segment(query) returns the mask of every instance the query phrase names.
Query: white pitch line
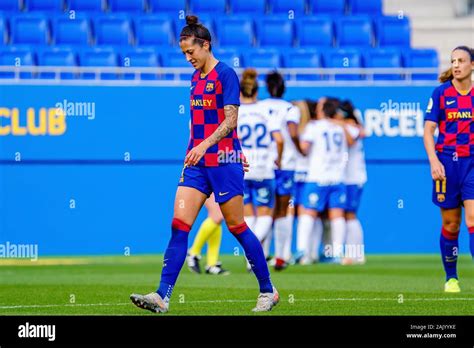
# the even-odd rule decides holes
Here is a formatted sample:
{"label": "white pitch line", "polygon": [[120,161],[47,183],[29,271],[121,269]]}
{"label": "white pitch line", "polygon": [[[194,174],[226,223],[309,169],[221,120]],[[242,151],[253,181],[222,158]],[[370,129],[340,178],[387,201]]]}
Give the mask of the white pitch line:
{"label": "white pitch line", "polygon": [[[123,306],[133,304],[130,302],[125,303],[106,303],[84,304],[60,304],[38,305],[26,305],[4,306],[0,306],[0,309],[10,309],[33,308],[43,308],[66,307],[79,307],[112,306]],[[292,303],[301,302],[334,302],[351,301],[355,302],[360,301],[360,302],[379,301],[389,301],[398,302],[399,298],[330,298],[308,299],[302,299],[294,298]],[[424,301],[428,302],[435,301],[474,301],[474,298],[404,298],[402,302],[411,301]],[[244,303],[255,302],[255,300],[199,300],[195,301],[187,301],[183,303]],[[171,302],[174,306],[182,303]]]}

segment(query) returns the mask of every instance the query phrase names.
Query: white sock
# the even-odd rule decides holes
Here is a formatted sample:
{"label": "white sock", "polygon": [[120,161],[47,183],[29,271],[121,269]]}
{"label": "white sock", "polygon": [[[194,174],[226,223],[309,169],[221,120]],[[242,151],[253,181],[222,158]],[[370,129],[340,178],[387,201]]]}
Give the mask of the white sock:
{"label": "white sock", "polygon": [[287,235],[287,221],[286,217],[281,217],[274,220],[275,254],[276,259],[277,258],[284,259],[284,251],[286,243]]}
{"label": "white sock", "polygon": [[364,251],[363,230],[359,220],[357,219],[353,219],[346,222],[347,233],[346,244],[346,253],[349,251],[348,257],[357,259],[361,261],[364,259],[365,255]]}
{"label": "white sock", "polygon": [[272,216],[266,215],[264,216],[258,216],[256,219],[255,226],[253,231],[254,233],[257,237],[260,242],[261,242],[266,238],[270,231],[272,226],[273,220]]}
{"label": "white sock", "polygon": [[287,215],[286,218],[287,230],[287,234],[283,251],[283,258],[285,261],[289,261],[291,259],[292,255],[292,251],[293,233],[293,228],[294,216],[292,215]]}
{"label": "white sock", "polygon": [[271,242],[273,235],[272,229],[271,228],[267,235],[262,244],[262,246],[265,258],[267,258],[270,254],[270,250]]}
{"label": "white sock", "polygon": [[340,217],[331,220],[331,225],[332,247],[333,257],[343,257],[343,248],[345,240],[346,234],[346,223],[344,217]]}
{"label": "white sock", "polygon": [[244,220],[249,228],[254,232],[255,225],[256,219],[257,218],[253,215],[249,215],[251,216],[244,216]]}
{"label": "white sock", "polygon": [[315,219],[310,215],[303,214],[298,217],[297,240],[297,246],[298,250],[303,252],[305,257],[310,257],[310,239],[314,224]]}
{"label": "white sock", "polygon": [[322,222],[320,218],[316,218],[312,232],[310,240],[311,250],[310,255],[313,260],[319,260],[319,251],[322,239],[323,230],[323,226]]}

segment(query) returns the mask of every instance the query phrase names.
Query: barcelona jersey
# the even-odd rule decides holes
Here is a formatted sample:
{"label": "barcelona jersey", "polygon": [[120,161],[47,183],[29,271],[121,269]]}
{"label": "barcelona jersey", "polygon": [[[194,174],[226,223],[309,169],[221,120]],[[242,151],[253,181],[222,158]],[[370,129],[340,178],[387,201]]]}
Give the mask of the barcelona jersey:
{"label": "barcelona jersey", "polygon": [[[211,136],[225,119],[224,110],[224,105],[240,105],[240,88],[238,78],[234,70],[222,62],[219,62],[207,75],[202,76],[201,71],[196,70],[192,76],[190,105],[191,115],[191,131],[189,144],[187,153],[193,148],[200,144],[203,140]],[[202,159],[199,162],[197,166],[214,167],[229,163],[229,159],[236,159],[240,158],[242,152],[240,142],[237,136],[237,131],[233,130],[232,132],[208,149]]]}
{"label": "barcelona jersey", "polygon": [[436,145],[436,150],[440,153],[451,155],[455,154],[459,157],[467,157],[474,156],[474,124],[473,120],[474,110],[474,92],[472,88],[466,95],[461,95],[456,89],[450,80],[435,89],[429,102],[428,108],[425,115],[425,121],[428,120],[438,123],[439,133],[438,139]]}

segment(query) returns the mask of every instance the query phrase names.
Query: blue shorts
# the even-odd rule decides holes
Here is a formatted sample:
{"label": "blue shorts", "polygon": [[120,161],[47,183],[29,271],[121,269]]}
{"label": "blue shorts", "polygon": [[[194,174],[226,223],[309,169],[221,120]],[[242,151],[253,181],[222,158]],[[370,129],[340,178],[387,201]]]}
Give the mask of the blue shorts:
{"label": "blue shorts", "polygon": [[276,190],[276,194],[280,196],[282,196],[291,195],[293,190],[294,180],[294,171],[284,170],[275,170]]}
{"label": "blue shorts", "polygon": [[196,189],[203,193],[209,197],[213,191],[214,193],[216,203],[223,203],[238,195],[243,195],[244,191],[244,174],[243,165],[240,163],[231,163],[215,167],[193,166],[183,168],[183,171],[178,186],[191,187]]}
{"label": "blue shorts", "polygon": [[293,205],[296,206],[303,204],[303,194],[305,182],[305,178],[307,174],[306,172],[295,172],[294,179],[294,184],[292,200],[293,200]]}
{"label": "blue shorts", "polygon": [[244,180],[244,204],[252,204],[257,207],[260,206],[265,206],[270,208],[274,208],[275,198],[275,179],[266,179],[261,181],[253,180]]}
{"label": "blue shorts", "polygon": [[446,181],[433,180],[433,189],[432,200],[435,205],[445,209],[452,209],[460,207],[463,201],[467,200],[474,199],[474,157],[457,157],[455,161],[453,156],[448,154],[438,153],[438,158],[444,166],[446,175]]}
{"label": "blue shorts", "polygon": [[363,185],[346,185],[346,202],[345,211],[349,212],[356,213],[359,207],[361,199],[362,192],[363,190]]}
{"label": "blue shorts", "polygon": [[345,185],[341,184],[324,186],[320,186],[314,182],[310,182],[305,184],[304,188],[303,197],[303,204],[305,208],[315,210],[319,212],[322,212],[327,209],[339,208],[344,209],[346,205],[346,194]]}

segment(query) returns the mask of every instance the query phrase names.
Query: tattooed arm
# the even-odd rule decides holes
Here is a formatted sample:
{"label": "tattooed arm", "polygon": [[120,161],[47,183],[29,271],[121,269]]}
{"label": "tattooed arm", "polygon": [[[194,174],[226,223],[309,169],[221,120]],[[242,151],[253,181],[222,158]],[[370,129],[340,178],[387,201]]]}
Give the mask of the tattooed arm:
{"label": "tattooed arm", "polygon": [[208,148],[218,143],[222,139],[226,137],[229,134],[237,127],[238,111],[239,105],[225,105],[224,108],[225,119],[224,120],[213,133],[200,144],[192,149],[188,154],[185,159],[185,164],[192,165],[196,165],[204,155]]}

